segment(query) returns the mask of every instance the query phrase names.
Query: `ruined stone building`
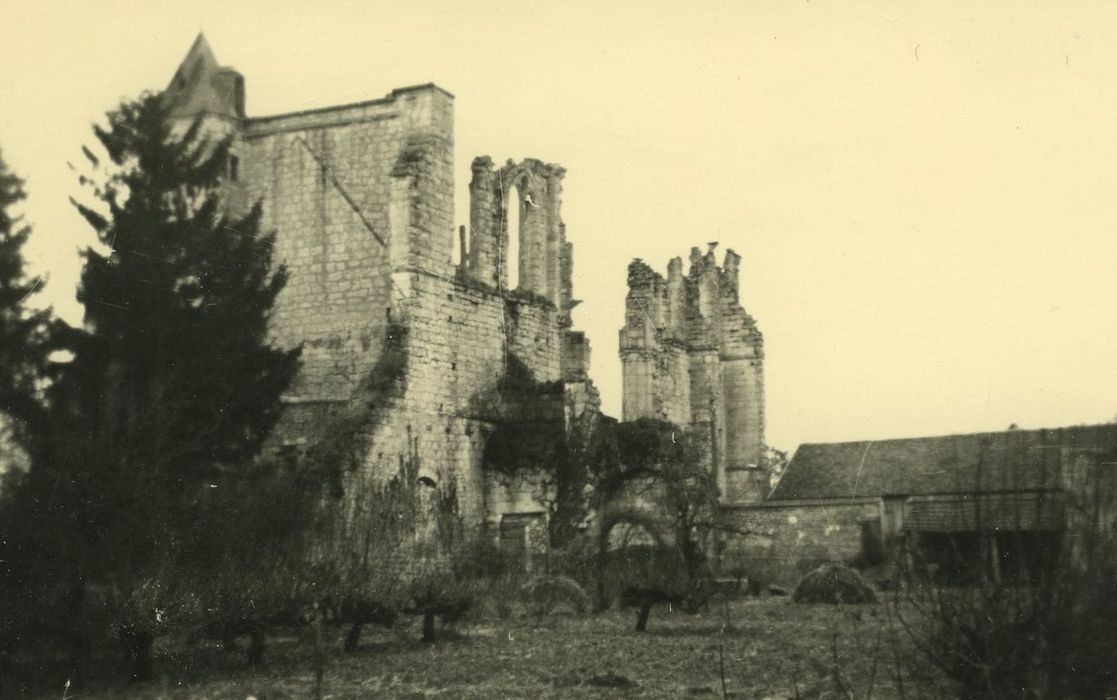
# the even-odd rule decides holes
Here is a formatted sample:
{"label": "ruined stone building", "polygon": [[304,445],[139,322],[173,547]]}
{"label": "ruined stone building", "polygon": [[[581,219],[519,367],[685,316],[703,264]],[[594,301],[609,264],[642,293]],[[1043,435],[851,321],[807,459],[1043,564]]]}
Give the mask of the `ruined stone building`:
{"label": "ruined stone building", "polygon": [[710,433],[710,457],[724,503],[748,503],[762,500],[768,492],[768,476],[764,461],[764,429],[763,338],[754,319],[742,308],[739,298],[739,255],[728,249],[722,266],[717,265],[713,242],[705,255],[697,248],[691,249],[689,271],[684,274],[682,258],[669,261],[666,279],[638,258],[629,265],[625,325],[620,332],[620,352],[623,368],[623,419],[656,418]]}
{"label": "ruined stone building", "polygon": [[[276,231],[276,257],[291,273],[272,316],[274,341],[284,347],[303,345],[303,368],[284,398],[285,409],[270,449],[296,458],[323,446],[349,450],[346,491],[355,500],[376,482],[405,476],[427,503],[447,504],[468,529],[521,554],[545,547],[562,484],[555,481],[574,433],[607,423],[589,375],[590,343],[573,325],[572,251],[561,215],[563,168],[532,159],[497,167],[488,156],[472,160],[468,226],[454,227],[453,95],[432,84],[396,89],[382,99],[263,117],[246,116],[244,78],[219,62],[200,35],[162,95],[170,116],[183,130],[200,121],[204,135],[233,139],[224,192],[232,208],[262,203],[264,229]],[[681,258],[670,260],[665,277],[637,258],[629,267],[624,324],[618,342],[623,373],[623,420],[660,419],[708,436],[708,465],[716,477],[720,512],[740,535],[717,552],[722,570],[780,566],[794,579],[801,567],[835,559],[870,564],[898,537],[915,537],[945,552],[944,538],[1007,543],[1003,531],[1040,545],[1066,525],[1083,490],[1075,473],[1111,464],[1117,441],[1114,426],[801,447],[770,497],[765,459],[764,346],[757,324],[739,302],[739,256],[730,249],[718,264],[713,243],[707,253],[692,248],[687,271]],[[592,513],[577,512],[573,527],[593,528]],[[1053,462],[1035,461],[1040,453],[1060,456]],[[519,264],[509,264],[516,243]]]}
{"label": "ruined stone building", "polygon": [[[281,346],[303,345],[303,368],[284,400],[286,408],[274,442],[278,450],[297,454],[326,439],[331,418],[374,400],[379,406],[362,426],[358,471],[388,479],[405,465],[416,468],[420,485],[455,501],[456,511],[470,527],[489,527],[511,541],[523,541],[543,514],[519,486],[488,477],[482,468],[487,438],[512,408],[540,424],[559,424],[597,408],[597,395],[588,378],[589,346],[583,333],[572,329],[571,250],[561,215],[563,168],[531,159],[498,167],[486,156],[472,161],[468,232],[454,226],[453,95],[432,84],[402,88],[371,101],[262,117],[245,115],[243,76],[218,62],[204,37],[199,36],[163,94],[173,118],[187,125],[202,117],[205,133],[234,136],[227,188],[231,202],[263,202],[263,229],[276,231],[276,260],[286,264],[291,275],[273,314],[274,339]],[[519,238],[519,286],[509,286],[509,237]],[[511,377],[520,381],[519,400],[505,400],[501,388]],[[524,389],[537,389],[535,412],[525,410]],[[508,231],[511,208],[518,212],[519,230]],[[455,245],[459,247],[461,263],[453,263]]]}
{"label": "ruined stone building", "polygon": [[1112,468],[1117,450],[1117,426],[1111,424],[1047,429],[801,445],[769,498],[762,503],[732,511],[738,529],[752,533],[733,542],[729,554],[743,570],[785,570],[781,578],[789,582],[820,562],[841,561],[872,569],[882,567],[881,577],[889,576],[887,565],[909,554],[933,563],[947,580],[968,580],[987,566],[997,577],[1020,576],[1041,557],[1057,552],[1066,531],[1082,532],[1084,519],[1112,523],[1117,501],[1117,477]]}
{"label": "ruined stone building", "polygon": [[[373,483],[406,475],[428,502],[448,504],[468,529],[517,552],[544,548],[561,486],[554,479],[574,432],[589,435],[602,417],[597,392],[589,378],[590,346],[583,333],[573,329],[572,255],[561,213],[564,168],[533,159],[496,166],[488,156],[472,160],[468,226],[454,227],[453,95],[432,84],[396,89],[382,99],[263,117],[245,115],[245,78],[219,63],[203,36],[198,37],[161,97],[174,124],[184,132],[198,122],[205,137],[232,139],[224,189],[228,206],[243,208],[262,203],[262,229],[276,232],[276,258],[291,273],[271,319],[276,344],[303,347],[301,372],[284,397],[285,410],[269,449],[298,460],[325,446],[350,451],[345,490],[355,499]],[[688,275],[677,258],[670,263],[666,280],[638,260],[629,270],[629,297],[620,350],[624,371],[624,419],[652,416],[710,434],[709,453],[723,500],[749,503],[765,496],[767,480],[763,467],[763,355],[761,334],[738,300],[738,256],[730,250],[719,267],[712,250],[705,255],[693,251]],[[578,512],[570,527],[585,529],[593,525]],[[518,265],[510,265],[509,251],[518,246]]]}

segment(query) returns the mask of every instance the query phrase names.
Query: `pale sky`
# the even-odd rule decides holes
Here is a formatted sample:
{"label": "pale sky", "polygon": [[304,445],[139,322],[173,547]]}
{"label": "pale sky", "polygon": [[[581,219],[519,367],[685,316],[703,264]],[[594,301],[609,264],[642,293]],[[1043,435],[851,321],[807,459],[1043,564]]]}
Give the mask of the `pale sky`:
{"label": "pale sky", "polygon": [[629,260],[640,256],[663,273],[670,258],[713,240],[742,254],[742,302],[766,334],[767,441],[785,450],[806,442],[885,438],[1109,421],[1117,412],[1117,137],[1117,6],[1104,3],[1057,3],[714,2],[209,2],[6,3],[0,53],[0,148],[8,165],[29,182],[25,213],[35,230],[30,255],[51,280],[41,300],[76,322],[77,247],[93,239],[66,201],[79,190],[66,161],[78,163],[92,123],[126,96],[164,87],[199,30],[203,28],[220,62],[245,74],[250,116],[378,98],[396,87],[433,81],[456,95],[457,221],[467,224],[469,163],[475,155],[540,158],[567,167],[563,215],[575,250],[575,322],[593,341],[593,373],[609,413],[620,415],[620,365],[617,353]]}

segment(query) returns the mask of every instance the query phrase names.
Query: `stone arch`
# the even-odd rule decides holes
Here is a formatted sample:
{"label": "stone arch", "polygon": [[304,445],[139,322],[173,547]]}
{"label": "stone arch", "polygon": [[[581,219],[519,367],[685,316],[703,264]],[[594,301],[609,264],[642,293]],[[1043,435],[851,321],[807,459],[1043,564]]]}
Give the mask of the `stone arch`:
{"label": "stone arch", "polygon": [[662,542],[657,533],[647,527],[644,523],[628,521],[621,521],[614,524],[604,542],[605,551],[612,551],[623,550],[630,547],[647,546],[662,546]]}
{"label": "stone arch", "polygon": [[[561,181],[566,171],[559,166],[528,158],[518,163],[511,160],[496,170],[490,157],[482,156],[474,159],[470,184],[470,236],[468,272],[474,279],[498,288],[515,288],[547,299],[560,308],[569,298],[569,285],[564,286],[564,264],[568,263],[569,251],[565,239],[565,228],[561,218]],[[515,261],[519,279],[509,283],[508,269]],[[507,222],[509,210],[519,215],[519,224]],[[508,253],[509,242],[518,244],[519,252]],[[517,206],[510,206],[514,197]]]}
{"label": "stone arch", "polygon": [[[547,246],[548,235],[546,210],[547,184],[543,164],[533,159],[526,159],[519,163],[510,161],[498,171],[494,184],[499,189],[495,198],[503,208],[506,224],[502,233],[501,249],[507,251],[506,258],[509,272],[506,287],[532,292],[546,296],[545,271],[549,254]],[[511,275],[515,262],[516,278]],[[517,212],[514,221],[511,212]]]}
{"label": "stone arch", "polygon": [[415,486],[415,506],[416,510],[415,527],[415,541],[422,553],[429,553],[437,551],[439,545],[440,529],[440,521],[442,513],[441,493],[436,482],[432,477],[424,475],[417,478]]}
{"label": "stone arch", "polygon": [[608,511],[603,514],[598,532],[599,549],[607,549],[614,530],[619,527],[630,528],[638,528],[645,531],[653,541],[652,543],[657,546],[668,546],[669,538],[664,535],[662,525],[652,513],[640,510],[625,509],[621,510]]}
{"label": "stone arch", "polygon": [[[665,528],[652,512],[641,510],[624,509],[604,512],[597,533],[596,606],[602,610],[627,587],[633,585],[644,585],[656,578],[656,568],[665,565],[665,561],[674,550],[672,537],[665,532]],[[621,532],[643,534],[634,541],[631,536],[614,539],[614,535]]]}

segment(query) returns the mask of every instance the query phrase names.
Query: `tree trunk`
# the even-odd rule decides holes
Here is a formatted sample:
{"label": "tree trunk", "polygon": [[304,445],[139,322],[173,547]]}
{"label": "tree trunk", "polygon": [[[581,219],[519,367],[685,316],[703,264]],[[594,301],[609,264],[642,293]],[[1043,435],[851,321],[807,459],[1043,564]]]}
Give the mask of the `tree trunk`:
{"label": "tree trunk", "polygon": [[431,612],[425,612],[423,618],[423,632],[422,641],[428,643],[432,643],[436,641],[435,613]]}
{"label": "tree trunk", "polygon": [[254,627],[250,633],[250,641],[247,654],[247,660],[250,667],[255,668],[264,665],[265,642],[265,638],[263,630]]}
{"label": "tree trunk", "polygon": [[651,610],[655,604],[655,601],[646,601],[641,604],[638,615],[635,631],[640,632],[646,631],[647,624]]}
{"label": "tree trunk", "polygon": [[319,606],[315,605],[313,613],[314,614],[315,654],[315,700],[322,700],[323,694],[322,695],[325,669],[325,654],[323,636],[322,612]]}
{"label": "tree trunk", "polygon": [[121,633],[127,646],[127,651],[131,668],[131,680],[140,682],[150,680],[153,676],[153,656],[154,634],[149,630],[131,628]]}
{"label": "tree trunk", "polygon": [[596,557],[596,591],[595,612],[601,612],[609,608],[606,589],[606,559],[607,555],[603,546]]}
{"label": "tree trunk", "polygon": [[92,641],[87,619],[87,590],[83,576],[76,572],[70,588],[68,604],[68,621],[69,629],[66,635],[68,644],[68,659],[70,666],[70,681],[75,685],[83,682],[92,653]]}
{"label": "tree trunk", "polygon": [[358,647],[362,631],[362,623],[354,623],[351,628],[345,639],[344,646],[344,650],[347,652],[355,652]]}

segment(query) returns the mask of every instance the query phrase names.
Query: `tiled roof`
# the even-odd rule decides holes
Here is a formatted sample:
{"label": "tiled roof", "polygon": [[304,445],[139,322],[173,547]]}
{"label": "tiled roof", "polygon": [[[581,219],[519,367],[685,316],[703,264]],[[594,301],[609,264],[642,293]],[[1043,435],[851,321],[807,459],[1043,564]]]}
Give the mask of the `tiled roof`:
{"label": "tiled roof", "polygon": [[905,505],[903,524],[905,530],[950,532],[965,531],[995,531],[1056,530],[1062,527],[1066,499],[1062,493],[1010,493],[998,494],[911,497]]}
{"label": "tiled roof", "polygon": [[1007,491],[1045,490],[1059,487],[1061,458],[1067,450],[1096,452],[1105,455],[1117,454],[1117,424],[1053,429],[1011,431],[935,437],[801,445],[769,499],[819,499],[867,496],[897,496]]}

